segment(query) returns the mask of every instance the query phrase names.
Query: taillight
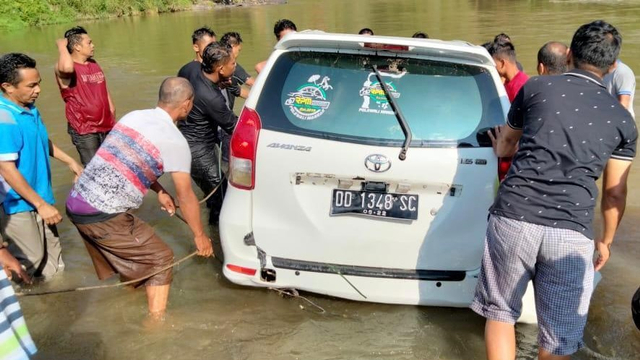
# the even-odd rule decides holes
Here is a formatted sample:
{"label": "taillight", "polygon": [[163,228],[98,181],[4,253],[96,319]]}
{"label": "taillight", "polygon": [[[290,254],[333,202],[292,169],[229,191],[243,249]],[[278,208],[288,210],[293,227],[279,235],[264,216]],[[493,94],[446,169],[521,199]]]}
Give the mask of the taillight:
{"label": "taillight", "polygon": [[227,268],[231,271],[245,275],[247,275],[252,276],[256,274],[257,270],[236,265],[231,264],[227,264]]}
{"label": "taillight", "polygon": [[503,181],[506,176],[508,172],[512,162],[512,158],[510,157],[506,157],[504,158],[499,158],[498,161],[498,171],[499,181]]}
{"label": "taillight", "polygon": [[261,127],[261,121],[257,112],[250,108],[244,107],[241,113],[237,124],[230,141],[229,176],[229,183],[235,187],[250,190],[255,187],[255,162],[258,138]]}

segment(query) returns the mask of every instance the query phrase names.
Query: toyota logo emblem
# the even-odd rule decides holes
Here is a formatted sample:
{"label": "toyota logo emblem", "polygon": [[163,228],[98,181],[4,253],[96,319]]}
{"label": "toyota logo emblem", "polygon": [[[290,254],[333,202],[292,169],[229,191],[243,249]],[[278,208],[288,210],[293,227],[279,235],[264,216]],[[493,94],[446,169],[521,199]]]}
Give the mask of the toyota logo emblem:
{"label": "toyota logo emblem", "polygon": [[391,163],[386,156],[379,154],[373,154],[368,156],[365,160],[365,166],[368,170],[379,173],[384,172],[390,169]]}

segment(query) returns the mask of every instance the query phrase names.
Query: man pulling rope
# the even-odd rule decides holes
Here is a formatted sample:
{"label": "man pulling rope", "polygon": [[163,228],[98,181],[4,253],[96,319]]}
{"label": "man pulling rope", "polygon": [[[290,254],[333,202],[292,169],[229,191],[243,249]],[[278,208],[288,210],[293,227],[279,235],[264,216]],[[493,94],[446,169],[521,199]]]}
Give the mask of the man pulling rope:
{"label": "man pulling rope", "polygon": [[124,116],[111,131],[72,189],[66,203],[67,213],[84,240],[98,276],[102,280],[118,273],[122,281],[144,278],[138,285],[146,285],[149,313],[153,320],[162,320],[166,309],[172,274],[173,251],[154,233],[153,228],[127,211],[141,207],[145,193],[150,189],[157,191],[159,204],[172,215],[176,210],[175,201],[156,180],[166,172],[171,173],[184,219],[193,232],[198,255],[208,257],[213,255],[211,240],[205,234],[201,220],[198,201],[191,187],[191,154],[187,142],[175,126],[177,122],[185,119],[193,105],[193,88],[185,78],[166,78],[161,85],[157,107],[153,109],[134,111]]}

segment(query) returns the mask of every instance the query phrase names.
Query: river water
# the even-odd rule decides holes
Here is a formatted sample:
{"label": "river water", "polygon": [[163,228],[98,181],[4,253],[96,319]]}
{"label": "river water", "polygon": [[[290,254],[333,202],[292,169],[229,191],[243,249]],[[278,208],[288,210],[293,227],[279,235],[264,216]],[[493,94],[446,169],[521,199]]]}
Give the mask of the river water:
{"label": "river water", "polygon": [[[174,273],[166,326],[150,331],[141,326],[147,310],[144,291],[119,288],[20,298],[28,324],[40,351],[38,359],[484,359],[483,320],[468,310],[360,303],[304,294],[327,311],[322,316],[301,300],[284,298],[272,291],[237,287],[225,280],[217,260],[192,259],[180,265]],[[96,43],[96,59],[104,69],[118,114],[154,106],[160,81],[192,58],[190,35],[194,28],[209,24],[218,34],[237,30],[244,38],[244,49],[238,61],[248,70],[268,55],[274,43],[272,24],[279,18],[291,18],[300,28],[352,33],[368,26],[378,34],[409,36],[420,29],[434,38],[465,40],[474,43],[489,41],[496,33],[508,32],[517,47],[518,58],[529,74],[534,74],[537,48],[549,40],[569,42],[577,26],[595,19],[604,19],[616,25],[624,37],[621,59],[640,74],[640,1],[478,1],[293,0],[284,5],[228,8],[210,11],[188,12],[83,23]],[[593,297],[585,337],[589,350],[577,353],[575,359],[596,359],[595,352],[616,359],[640,359],[640,333],[632,324],[629,307],[631,296],[640,283],[640,171],[637,166],[632,171],[627,213],[613,247],[612,258],[602,273],[604,277]],[[57,56],[55,42],[70,24],[0,34],[0,52],[25,52],[37,59],[44,85],[38,104],[53,140],[66,151],[77,156],[66,132],[63,104],[54,81],[53,66]],[[99,284],[81,239],[67,219],[59,225],[67,268],[65,273],[36,290],[50,290]],[[187,227],[160,211],[152,194],[137,214],[154,226],[158,234],[170,244],[178,259],[192,251],[194,247]],[[535,359],[536,326],[518,326],[518,359]],[[62,211],[72,176],[65,167],[53,163],[53,179],[58,208]]]}

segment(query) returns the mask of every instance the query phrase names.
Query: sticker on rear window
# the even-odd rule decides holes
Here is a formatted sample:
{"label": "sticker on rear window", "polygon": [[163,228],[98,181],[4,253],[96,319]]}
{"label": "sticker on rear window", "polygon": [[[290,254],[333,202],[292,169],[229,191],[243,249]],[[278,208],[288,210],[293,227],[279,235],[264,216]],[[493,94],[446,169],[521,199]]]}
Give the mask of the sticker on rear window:
{"label": "sticker on rear window", "polygon": [[328,76],[323,76],[316,74],[310,77],[305,84],[301,86],[295,91],[288,94],[284,104],[289,107],[289,109],[293,115],[302,120],[314,120],[321,116],[329,107],[331,102],[327,100],[327,91],[334,89],[329,83],[330,79]]}
{"label": "sticker on rear window", "polygon": [[[359,112],[365,113],[386,114],[393,115],[393,112],[390,107],[380,83],[376,79],[375,73],[370,73],[360,90],[359,94],[363,99]],[[386,83],[391,95],[394,99],[398,99],[401,94],[397,90],[396,85],[391,81],[386,82]],[[386,74],[382,76],[390,76]],[[399,77],[403,75],[392,77]]]}

